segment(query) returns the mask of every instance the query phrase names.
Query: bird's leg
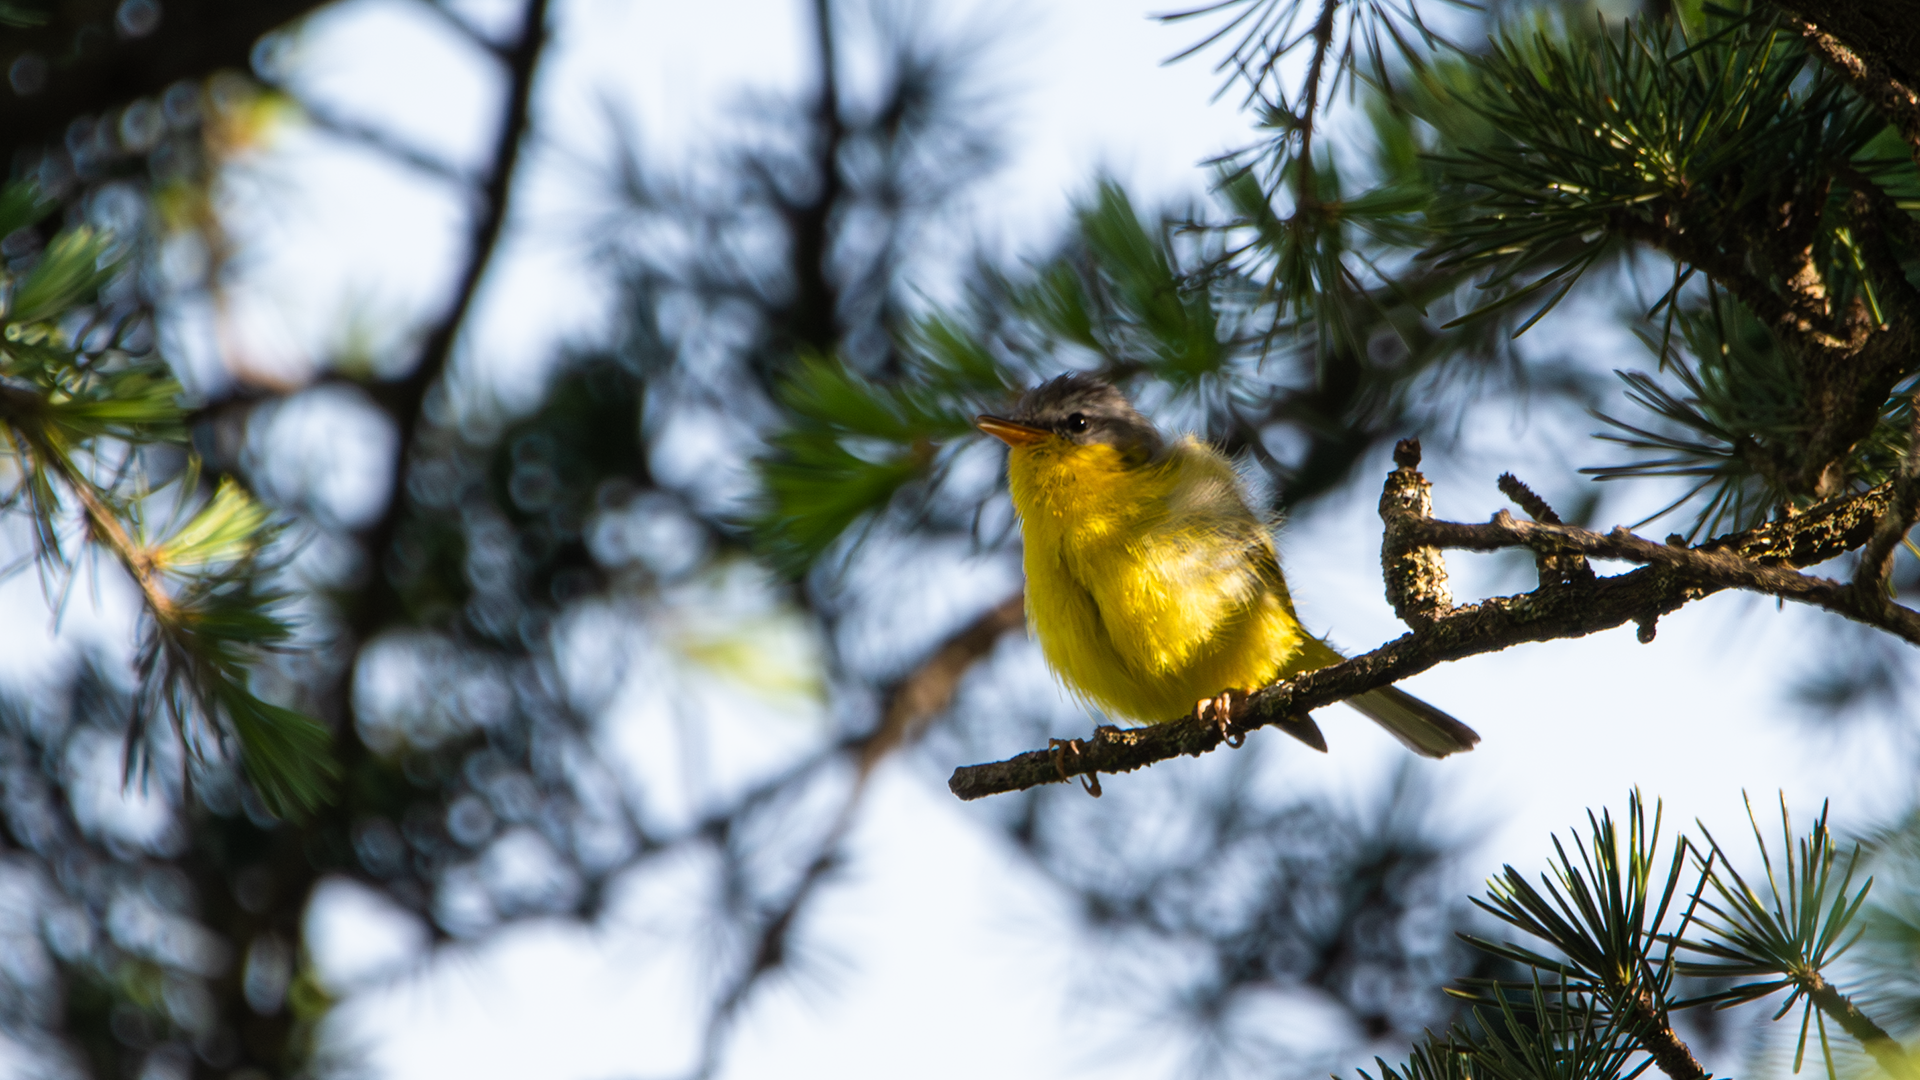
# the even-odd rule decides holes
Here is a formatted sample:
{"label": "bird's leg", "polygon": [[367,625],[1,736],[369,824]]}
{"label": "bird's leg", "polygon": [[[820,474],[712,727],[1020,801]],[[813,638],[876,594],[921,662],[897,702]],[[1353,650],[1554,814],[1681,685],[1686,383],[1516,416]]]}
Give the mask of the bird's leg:
{"label": "bird's leg", "polygon": [[1204,722],[1211,717],[1224,742],[1237,749],[1244,744],[1245,733],[1237,731],[1232,727],[1232,715],[1235,697],[1243,692],[1228,689],[1215,697],[1200,699],[1195,705],[1195,716]]}
{"label": "bird's leg", "polygon": [[[1065,740],[1054,738],[1049,740],[1053,762],[1062,783],[1070,779],[1064,764],[1066,751],[1071,750],[1076,758],[1081,752],[1081,742],[1077,740]],[[1093,797],[1098,798],[1103,794],[1097,772],[1082,776],[1081,781],[1084,790]]]}

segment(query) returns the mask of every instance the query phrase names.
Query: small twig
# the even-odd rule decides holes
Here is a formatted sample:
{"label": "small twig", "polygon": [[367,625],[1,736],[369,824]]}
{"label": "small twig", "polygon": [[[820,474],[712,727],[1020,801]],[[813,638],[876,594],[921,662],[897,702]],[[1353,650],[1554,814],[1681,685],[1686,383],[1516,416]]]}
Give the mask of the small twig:
{"label": "small twig", "polygon": [[1556,525],[1563,524],[1562,520],[1546,501],[1510,472],[1501,474],[1497,481],[1498,489],[1537,522]]}
{"label": "small twig", "polygon": [[800,347],[830,353],[839,345],[840,290],[829,268],[833,231],[848,189],[840,158],[849,134],[842,111],[832,5],[829,0],[814,0],[814,30],[819,82],[811,128],[817,142],[808,155],[818,172],[817,186],[797,200],[789,192],[791,185],[763,170],[763,186],[784,219],[790,240],[787,257],[795,294],[785,308],[786,330]]}
{"label": "small twig", "polygon": [[121,519],[101,497],[93,482],[76,468],[69,458],[47,442],[43,432],[23,430],[22,435],[27,448],[34,458],[33,467],[43,468],[55,474],[80,503],[93,538],[115,556],[140,590],[147,607],[157,623],[166,624],[176,611],[176,602],[165,586],[150,554],[132,536]]}
{"label": "small twig", "polygon": [[511,51],[500,42],[485,34],[469,20],[453,10],[440,0],[419,0],[420,4],[467,42],[506,63],[511,63]]}
{"label": "small twig", "polygon": [[432,178],[466,189],[478,189],[481,180],[467,170],[400,139],[391,133],[362,122],[344,117],[306,99],[297,99],[302,112],[315,128],[339,138],[366,146],[382,155]]}
{"label": "small twig", "polygon": [[1304,107],[1297,119],[1300,136],[1300,152],[1297,177],[1297,213],[1312,210],[1318,201],[1311,156],[1325,62],[1331,50],[1334,18],[1340,0],[1324,0],[1312,33],[1314,43],[1313,52],[1305,82]]}
{"label": "small twig", "polygon": [[[1536,553],[1535,562],[1541,584],[1567,584],[1590,581],[1594,578],[1594,572],[1584,556],[1576,554],[1558,554]],[[1499,489],[1539,523],[1554,525],[1564,524],[1562,520],[1546,501],[1510,472],[1501,474],[1497,482]],[[1652,639],[1651,620],[1642,624],[1640,640],[1645,643]]]}
{"label": "small twig", "polygon": [[1914,1061],[1902,1045],[1856,1006],[1852,1000],[1828,983],[1816,972],[1803,986],[1813,1004],[1836,1022],[1867,1051],[1890,1076],[1898,1078],[1911,1077],[1914,1073]]}
{"label": "small twig", "polygon": [[1706,1080],[1710,1076],[1672,1025],[1670,1018],[1645,991],[1636,996],[1631,1012],[1635,1023],[1629,1033],[1659,1068],[1673,1080]]}

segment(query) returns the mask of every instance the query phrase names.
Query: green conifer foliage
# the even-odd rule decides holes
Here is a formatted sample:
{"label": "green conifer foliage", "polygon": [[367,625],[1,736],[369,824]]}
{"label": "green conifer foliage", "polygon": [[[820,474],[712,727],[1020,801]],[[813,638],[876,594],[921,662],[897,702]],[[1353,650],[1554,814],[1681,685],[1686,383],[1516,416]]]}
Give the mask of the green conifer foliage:
{"label": "green conifer foliage", "polygon": [[[327,781],[335,774],[325,729],[297,712],[260,699],[250,688],[249,664],[260,654],[285,645],[291,628],[275,610],[281,598],[265,581],[275,527],[268,512],[231,479],[206,492],[193,459],[169,478],[153,476],[154,451],[184,447],[187,406],[162,357],[126,348],[139,322],[96,303],[100,290],[115,281],[124,257],[114,238],[83,225],[59,230],[37,256],[10,270],[5,315],[0,320],[0,423],[15,476],[7,502],[32,518],[33,556],[49,589],[65,594],[84,560],[107,557],[124,567],[139,588],[147,625],[139,666],[141,703],[126,741],[129,782],[143,774],[153,740],[171,735],[196,760],[237,754],[256,790],[276,815],[311,812],[326,796]],[[0,235],[28,228],[54,208],[25,183],[0,194]],[[148,730],[153,716],[163,717],[166,732]]]}

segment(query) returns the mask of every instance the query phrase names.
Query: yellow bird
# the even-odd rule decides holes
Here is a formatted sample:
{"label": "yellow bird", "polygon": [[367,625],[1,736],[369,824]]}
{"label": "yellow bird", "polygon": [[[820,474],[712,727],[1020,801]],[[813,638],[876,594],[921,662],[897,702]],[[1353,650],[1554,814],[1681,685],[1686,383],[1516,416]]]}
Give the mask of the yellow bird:
{"label": "yellow bird", "polygon": [[[1249,508],[1229,459],[1191,434],[1168,443],[1116,388],[1091,376],[1072,373],[1028,391],[1011,417],[980,415],[976,426],[1009,445],[1009,487],[1023,530],[1027,617],[1050,666],[1071,690],[1115,717],[1151,723],[1227,707],[1226,691],[1252,689],[1342,660],[1340,653],[1302,628],[1295,614],[1268,526]],[[1448,714],[1391,686],[1356,696],[1346,702],[1378,722],[1414,752],[1435,758],[1472,748],[1480,736]]]}

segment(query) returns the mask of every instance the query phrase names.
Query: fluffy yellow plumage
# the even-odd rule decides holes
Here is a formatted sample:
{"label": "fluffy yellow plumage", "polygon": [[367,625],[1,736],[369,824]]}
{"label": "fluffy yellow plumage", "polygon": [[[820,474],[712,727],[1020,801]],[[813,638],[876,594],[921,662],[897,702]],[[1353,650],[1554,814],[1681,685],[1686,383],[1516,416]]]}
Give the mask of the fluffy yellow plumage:
{"label": "fluffy yellow plumage", "polygon": [[[1251,689],[1338,661],[1339,653],[1300,627],[1277,561],[1270,531],[1248,506],[1229,460],[1191,435],[1168,444],[1115,388],[1086,376],[1072,375],[1045,384],[1026,395],[1013,417],[981,416],[979,427],[1009,444],[1009,487],[1022,524],[1029,622],[1051,667],[1071,689],[1114,716],[1148,722],[1173,720],[1227,690]],[[1470,748],[1479,737],[1446,713],[1390,687],[1349,701],[1421,754],[1436,757]]]}

